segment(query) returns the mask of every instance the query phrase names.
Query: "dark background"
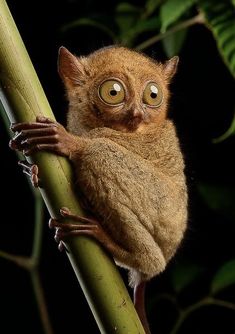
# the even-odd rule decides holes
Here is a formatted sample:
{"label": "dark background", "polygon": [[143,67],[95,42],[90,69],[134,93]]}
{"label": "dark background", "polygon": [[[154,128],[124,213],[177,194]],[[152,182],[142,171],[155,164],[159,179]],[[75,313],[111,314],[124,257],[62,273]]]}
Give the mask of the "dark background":
{"label": "dark background", "polygon": [[[199,265],[204,269],[204,274],[178,297],[183,306],[196,301],[207,294],[210,280],[221,265],[235,256],[234,238],[235,232],[235,224],[231,216],[214,211],[209,208],[198,191],[198,184],[202,183],[234,188],[234,175],[235,165],[232,153],[234,152],[234,136],[219,144],[213,144],[212,139],[224,133],[230,125],[234,110],[234,80],[219,56],[212,34],[204,27],[194,26],[190,30],[187,40],[180,54],[180,63],[177,75],[172,85],[172,99],[170,114],[176,123],[185,156],[190,199],[189,212],[189,228],[182,246],[177,255],[164,273],[148,284],[147,295],[148,304],[161,292],[173,293],[170,281],[172,267],[181,262],[190,261]],[[9,0],[8,4],[57,119],[64,124],[66,113],[66,104],[63,88],[56,69],[58,48],[63,45],[76,54],[84,55],[98,48],[111,43],[108,37],[95,29],[81,27],[66,34],[61,33],[60,29],[63,24],[79,17],[88,15],[90,10],[111,13],[117,1],[96,2],[91,0],[84,2],[64,0],[50,4],[46,1],[34,2]],[[48,214],[45,210],[45,224],[40,272],[49,312],[55,333],[99,333],[96,325],[65,254],[60,254],[53,239],[53,233],[47,227]],[[1,121],[0,126],[0,148],[1,156],[0,173],[2,177],[1,198],[1,218],[0,249],[15,254],[30,255],[33,229],[33,199],[25,178],[17,164],[17,157],[8,147],[9,138]],[[29,277],[26,271],[5,260],[0,258],[0,316],[2,333],[14,333],[17,329],[25,333],[43,333]],[[179,333],[198,333],[205,334],[214,333],[229,334],[235,331],[234,312],[218,308],[205,308],[188,319]],[[168,333],[176,316],[167,303],[161,303],[149,311],[149,318],[154,333]],[[150,56],[154,53],[158,59],[166,59],[160,44],[145,50]],[[224,291],[223,297],[235,302],[234,288]],[[125,282],[127,276],[122,272]]]}

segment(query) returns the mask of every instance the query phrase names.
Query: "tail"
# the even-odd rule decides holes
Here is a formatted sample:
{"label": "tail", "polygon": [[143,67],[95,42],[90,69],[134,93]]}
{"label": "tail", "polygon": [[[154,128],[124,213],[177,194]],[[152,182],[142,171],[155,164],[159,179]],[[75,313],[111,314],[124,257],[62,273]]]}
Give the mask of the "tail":
{"label": "tail", "polygon": [[139,317],[145,330],[145,333],[147,334],[151,334],[147,318],[146,314],[145,305],[145,291],[146,283],[147,282],[143,281],[134,287],[134,304]]}

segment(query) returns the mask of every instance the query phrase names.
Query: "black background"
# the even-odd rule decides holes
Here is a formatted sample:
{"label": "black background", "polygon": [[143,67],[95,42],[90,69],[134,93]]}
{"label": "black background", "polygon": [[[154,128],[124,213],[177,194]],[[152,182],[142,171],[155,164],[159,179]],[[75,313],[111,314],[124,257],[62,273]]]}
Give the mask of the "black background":
{"label": "black background", "polygon": [[[210,211],[197,192],[197,182],[204,182],[234,187],[234,171],[235,165],[233,157],[234,141],[233,137],[219,144],[212,144],[212,139],[224,133],[229,126],[233,117],[234,97],[234,80],[219,56],[212,34],[204,27],[196,26],[191,28],[185,45],[180,55],[180,63],[177,75],[172,85],[172,101],[169,113],[176,123],[186,160],[190,199],[190,211],[189,228],[183,244],[173,262],[175,263],[183,257],[199,263],[208,269],[208,275],[183,297],[183,301],[193,300],[206,293],[207,283],[220,264],[234,257],[235,253],[234,244],[235,225],[233,220]],[[56,65],[58,49],[62,44],[78,55],[86,54],[111,42],[106,36],[96,30],[82,27],[67,34],[60,33],[61,25],[78,17],[87,15],[90,11],[111,12],[117,1],[107,2],[88,1],[84,3],[76,1],[63,1],[48,3],[48,1],[33,2],[12,0],[8,3],[31,58],[53,110],[58,120],[65,123],[66,105],[63,88],[58,75]],[[49,312],[55,333],[99,333],[96,325],[65,254],[60,254],[53,239],[53,233],[47,228],[48,214],[45,210],[45,224],[40,272]],[[25,178],[17,164],[17,157],[8,147],[9,138],[1,121],[0,126],[0,148],[1,156],[0,173],[2,181],[1,194],[1,220],[0,249],[16,254],[30,255],[31,245],[33,230],[33,199]],[[12,333],[17,330],[27,333],[43,333],[38,315],[29,277],[26,271],[0,258],[0,300],[2,333]],[[196,316],[190,320],[193,325],[185,323],[185,333],[232,333],[235,329],[232,319],[234,314],[216,309],[201,314],[199,324]],[[171,314],[164,312],[164,304],[161,309],[150,315],[150,321],[153,328],[158,333],[168,333],[168,318]],[[171,267],[171,263],[165,273],[148,284],[147,299],[162,289],[170,290],[168,279],[168,272]],[[150,56],[154,53],[162,61],[165,57],[159,44],[146,51]],[[126,281],[125,273],[121,273]],[[81,325],[85,330],[79,330]]]}

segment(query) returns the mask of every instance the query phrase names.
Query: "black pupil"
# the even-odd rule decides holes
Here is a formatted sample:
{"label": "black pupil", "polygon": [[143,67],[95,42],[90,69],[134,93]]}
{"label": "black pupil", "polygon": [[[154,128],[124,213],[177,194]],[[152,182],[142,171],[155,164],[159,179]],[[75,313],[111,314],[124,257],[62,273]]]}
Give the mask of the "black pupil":
{"label": "black pupil", "polygon": [[152,99],[155,99],[157,97],[157,93],[151,92],[150,96],[151,96]]}
{"label": "black pupil", "polygon": [[116,96],[117,95],[117,91],[113,89],[110,91],[110,95],[112,96]]}

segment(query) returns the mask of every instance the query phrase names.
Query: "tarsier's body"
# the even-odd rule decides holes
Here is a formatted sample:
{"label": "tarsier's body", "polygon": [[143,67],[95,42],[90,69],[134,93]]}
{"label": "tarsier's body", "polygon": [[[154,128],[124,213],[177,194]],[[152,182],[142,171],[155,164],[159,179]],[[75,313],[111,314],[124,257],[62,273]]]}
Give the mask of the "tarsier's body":
{"label": "tarsier's body", "polygon": [[113,47],[99,50],[85,58],[76,58],[65,49],[61,49],[59,60],[59,71],[66,87],[69,104],[68,121],[67,128],[70,134],[66,132],[62,126],[44,119],[38,119],[39,129],[46,128],[44,138],[51,136],[57,139],[30,141],[34,127],[21,126],[14,130],[23,130],[12,145],[20,149],[24,149],[27,155],[37,150],[47,149],[69,157],[74,167],[76,184],[85,199],[107,238],[94,235],[112,254],[117,264],[129,269],[129,283],[134,287],[163,271],[166,265],[177,249],[182,239],[186,227],[187,213],[187,193],[184,174],[184,165],[173,123],[167,119],[168,86],[177,66],[176,57],[162,65],[140,54],[124,48]]}

